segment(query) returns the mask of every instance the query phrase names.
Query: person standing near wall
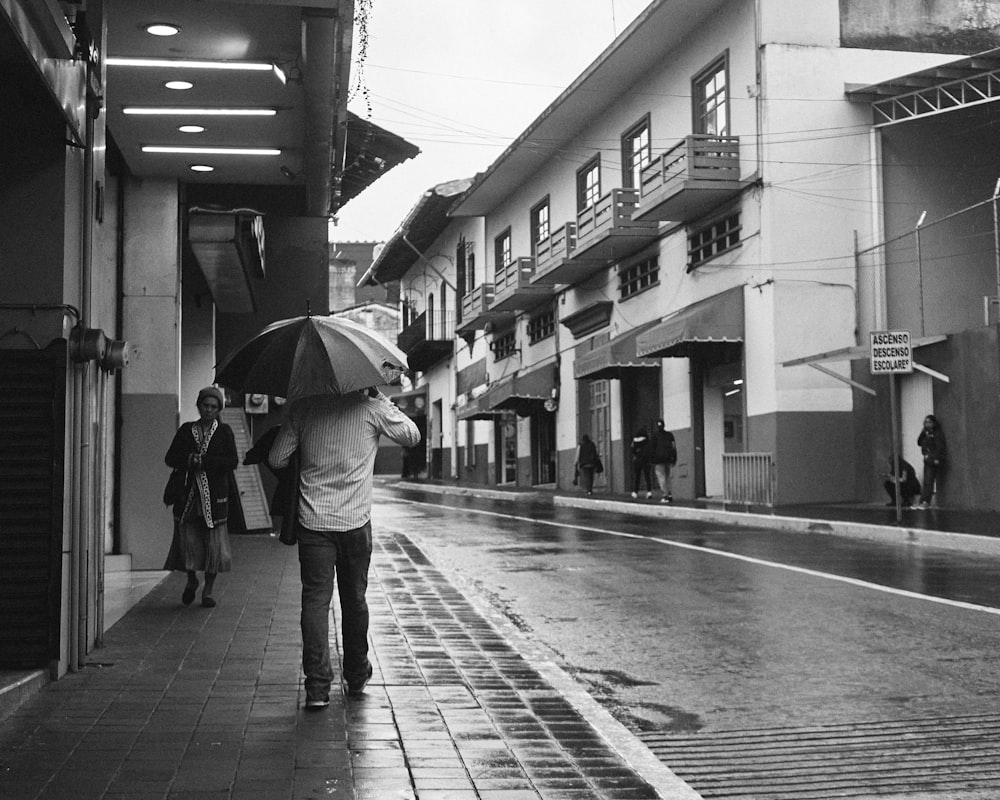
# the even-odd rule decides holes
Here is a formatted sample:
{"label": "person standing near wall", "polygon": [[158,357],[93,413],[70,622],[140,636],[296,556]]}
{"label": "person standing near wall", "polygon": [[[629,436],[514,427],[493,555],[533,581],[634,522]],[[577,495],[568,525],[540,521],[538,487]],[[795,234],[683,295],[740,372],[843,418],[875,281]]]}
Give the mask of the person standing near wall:
{"label": "person standing near wall", "polygon": [[575,469],[576,480],[578,480],[588,496],[592,494],[595,473],[600,459],[596,446],[589,435],[583,434],[578,448]]}
{"label": "person standing near wall", "polygon": [[647,491],[646,495],[647,499],[652,498],[652,481],[651,477],[652,465],[651,460],[652,444],[645,427],[641,427],[631,441],[632,467],[632,488],[631,497],[637,499],[640,485],[640,479],[644,477]]}
{"label": "person standing near wall", "polygon": [[944,466],[946,458],[946,445],[943,431],[937,419],[932,413],[924,418],[922,430],[918,437],[918,444],[921,448],[924,464],[920,508],[925,509],[929,508],[933,496],[936,490],[936,482]]}
{"label": "person standing near wall", "polygon": [[652,437],[652,460],[658,485],[662,493],[661,502],[669,504],[673,502],[671,487],[672,483],[672,469],[677,460],[677,452],[675,438],[673,434],[665,429],[665,423],[663,419],[659,419],[656,424],[657,428]]}

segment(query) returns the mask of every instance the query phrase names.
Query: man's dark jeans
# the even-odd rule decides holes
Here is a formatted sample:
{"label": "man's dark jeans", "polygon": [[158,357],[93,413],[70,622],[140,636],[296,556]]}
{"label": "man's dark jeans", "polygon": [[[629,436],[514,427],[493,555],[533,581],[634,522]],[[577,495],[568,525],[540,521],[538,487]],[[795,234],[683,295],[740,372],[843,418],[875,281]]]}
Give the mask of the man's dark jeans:
{"label": "man's dark jeans", "polygon": [[301,628],[303,643],[303,667],[307,696],[322,696],[328,693],[333,677],[330,659],[329,636],[329,614],[335,576],[342,613],[343,677],[348,683],[363,680],[367,675],[369,666],[367,638],[369,623],[369,613],[365,595],[372,550],[371,522],[359,528],[347,531],[313,531],[297,525],[298,545],[302,591]]}

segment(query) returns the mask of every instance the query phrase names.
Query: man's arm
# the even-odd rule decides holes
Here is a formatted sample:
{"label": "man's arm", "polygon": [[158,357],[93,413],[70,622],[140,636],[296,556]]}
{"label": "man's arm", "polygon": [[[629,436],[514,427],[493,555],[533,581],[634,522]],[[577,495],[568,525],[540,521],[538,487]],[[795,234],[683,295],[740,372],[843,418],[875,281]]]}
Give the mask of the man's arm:
{"label": "man's arm", "polygon": [[290,419],[287,424],[283,424],[268,453],[267,462],[273,469],[280,469],[287,466],[292,455],[298,449],[299,439],[298,424]]}
{"label": "man's arm", "polygon": [[416,446],[421,440],[419,430],[414,422],[402,412],[385,396],[380,393],[368,401],[376,404],[379,412],[381,428],[380,432],[398,444],[408,447]]}

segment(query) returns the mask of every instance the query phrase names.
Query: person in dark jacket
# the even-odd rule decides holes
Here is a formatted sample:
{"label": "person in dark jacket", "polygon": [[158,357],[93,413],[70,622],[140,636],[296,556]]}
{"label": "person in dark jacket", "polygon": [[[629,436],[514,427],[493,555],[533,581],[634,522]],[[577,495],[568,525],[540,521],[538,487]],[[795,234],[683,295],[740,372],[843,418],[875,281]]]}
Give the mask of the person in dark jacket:
{"label": "person in dark jacket", "polygon": [[232,560],[227,527],[232,473],[240,461],[232,428],[217,420],[224,405],[223,391],[210,385],[199,392],[197,402],[200,420],[184,423],[177,431],[165,457],[166,464],[173,469],[186,471],[185,489],[173,506],[174,530],[171,546],[164,566],[164,570],[181,570],[187,572],[187,583],[182,595],[182,603],[187,606],[193,602],[199,585],[197,571],[204,572],[203,607],[211,608],[216,605],[212,592],[217,574],[231,570]]}
{"label": "person in dark jacket", "polygon": [[587,434],[583,434],[578,448],[575,469],[576,476],[587,495],[592,495],[595,471],[599,462],[599,455],[595,444]]}
{"label": "person in dark jacket", "polygon": [[666,430],[664,420],[657,420],[657,429],[652,436],[652,454],[651,458],[659,487],[662,493],[661,503],[672,503],[673,499],[671,490],[672,480],[671,471],[677,460],[677,452],[675,438],[672,432]]}
{"label": "person in dark jacket", "polygon": [[944,435],[939,422],[933,414],[929,414],[924,418],[923,427],[917,441],[923,455],[924,466],[920,508],[925,509],[930,507],[931,500],[936,490],[936,482],[945,464],[947,452]]}
{"label": "person in dark jacket", "polygon": [[646,495],[647,499],[652,498],[652,464],[651,460],[652,450],[652,444],[645,427],[640,427],[631,442],[632,467],[632,498],[637,498],[640,484],[640,479],[644,477],[647,491]]}
{"label": "person in dark jacket", "polygon": [[[911,507],[915,499],[921,492],[921,485],[914,468],[911,464],[899,457],[899,480],[901,504],[905,507]],[[888,462],[889,470],[886,474],[886,479],[884,483],[884,487],[890,498],[887,505],[895,506],[896,502],[895,480],[893,474],[893,459],[890,455]]]}

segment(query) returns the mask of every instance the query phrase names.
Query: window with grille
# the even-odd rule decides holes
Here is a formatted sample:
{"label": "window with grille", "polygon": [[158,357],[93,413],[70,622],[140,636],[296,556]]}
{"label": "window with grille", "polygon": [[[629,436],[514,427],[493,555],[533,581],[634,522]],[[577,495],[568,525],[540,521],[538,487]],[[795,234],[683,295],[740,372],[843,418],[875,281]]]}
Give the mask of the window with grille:
{"label": "window with grille", "polygon": [[495,361],[499,361],[512,355],[516,352],[516,332],[512,330],[497,336],[493,339],[491,347]]}
{"label": "window with grille", "polygon": [[596,204],[600,197],[601,190],[600,185],[600,162],[599,157],[595,157],[577,172],[577,210],[582,211]]}
{"label": "window with grille", "polygon": [[694,123],[694,133],[724,136],[729,135],[729,105],[727,71],[727,60],[724,55],[693,80]]}
{"label": "window with grille", "polygon": [[555,331],[555,306],[549,306],[549,307],[533,316],[529,320],[527,326],[527,331],[529,340],[529,344],[534,344],[554,335]]}
{"label": "window with grille", "polygon": [[659,273],[658,256],[654,255],[622,269],[618,272],[620,299],[627,299],[658,283],[659,279]]}
{"label": "window with grille", "polygon": [[641,186],[641,172],[651,161],[649,121],[647,117],[624,134],[622,138],[622,187],[627,188],[637,188]]}
{"label": "window with grille", "polygon": [[740,214],[737,212],[718,219],[696,230],[688,236],[689,249],[688,254],[688,272],[711,259],[740,245],[740,235],[741,229]]}
{"label": "window with grille", "polygon": [[531,209],[530,216],[530,227],[531,233],[532,255],[536,252],[538,243],[550,236],[550,213],[549,198],[547,197]]}
{"label": "window with grille", "polygon": [[498,277],[501,276],[506,267],[512,262],[512,255],[511,231],[509,227],[495,239],[495,272]]}

